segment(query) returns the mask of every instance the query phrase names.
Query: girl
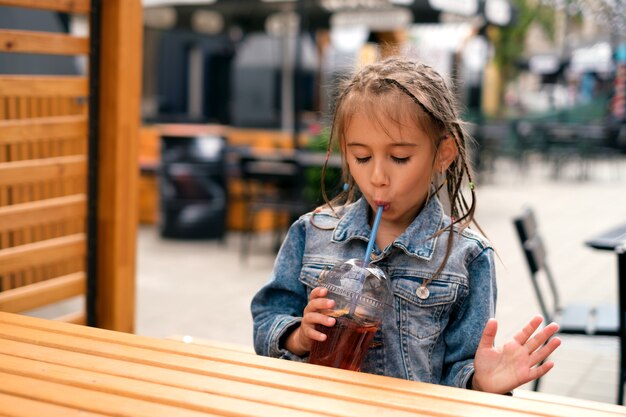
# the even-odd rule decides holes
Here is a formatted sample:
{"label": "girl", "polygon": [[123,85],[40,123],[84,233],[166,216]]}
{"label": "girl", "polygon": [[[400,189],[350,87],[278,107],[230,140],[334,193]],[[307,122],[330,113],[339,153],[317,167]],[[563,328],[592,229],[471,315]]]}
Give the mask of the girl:
{"label": "girl", "polygon": [[[332,301],[325,298],[327,290],[316,285],[321,272],[338,262],[363,257],[368,243],[373,216],[378,206],[385,207],[370,260],[386,272],[394,293],[394,312],[384,317],[361,367],[364,372],[498,393],[504,393],[543,375],[552,368],[553,362],[542,363],[561,343],[556,337],[545,343],[559,328],[551,323],[533,336],[543,319],[535,316],[510,342],[499,348],[493,347],[497,325],[495,319],[496,290],[493,249],[485,238],[467,226],[474,220],[475,194],[467,158],[467,139],[457,115],[453,95],[440,75],[428,66],[393,58],[364,68],[351,79],[337,100],[329,147],[337,140],[341,151],[346,191],[327,205],[303,216],[293,224],[278,254],[271,279],[253,298],[251,308],[254,321],[254,343],[257,354],[294,360],[306,360],[313,340],[324,341],[327,335],[315,330],[315,324],[332,327],[336,320],[318,312],[332,307]],[[465,180],[471,196],[469,204],[462,193]],[[444,210],[440,195],[448,209]]]}

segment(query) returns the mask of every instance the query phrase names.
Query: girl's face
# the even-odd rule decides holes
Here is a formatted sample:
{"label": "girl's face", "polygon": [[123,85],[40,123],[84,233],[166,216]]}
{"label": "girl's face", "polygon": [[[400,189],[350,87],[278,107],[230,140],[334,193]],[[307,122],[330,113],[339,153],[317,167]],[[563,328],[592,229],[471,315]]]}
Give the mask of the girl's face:
{"label": "girl's face", "polygon": [[423,206],[428,196],[435,168],[442,168],[441,162],[435,160],[435,148],[430,138],[407,117],[401,118],[400,123],[392,120],[379,120],[362,113],[357,113],[351,119],[345,130],[345,157],[351,174],[358,185],[363,195],[374,211],[380,205],[385,206],[383,220],[405,228],[410,224]]}

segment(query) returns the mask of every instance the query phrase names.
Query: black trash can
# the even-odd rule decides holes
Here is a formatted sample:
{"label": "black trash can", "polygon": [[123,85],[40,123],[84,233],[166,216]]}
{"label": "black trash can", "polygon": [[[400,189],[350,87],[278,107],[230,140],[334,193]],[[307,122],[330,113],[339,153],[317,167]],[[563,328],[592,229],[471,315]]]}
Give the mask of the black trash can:
{"label": "black trash can", "polygon": [[162,136],[161,141],[160,200],[160,233],[162,237],[185,239],[222,239],[226,232],[227,199],[226,166],[225,156],[226,150],[226,142],[224,138],[216,136],[178,137]]}

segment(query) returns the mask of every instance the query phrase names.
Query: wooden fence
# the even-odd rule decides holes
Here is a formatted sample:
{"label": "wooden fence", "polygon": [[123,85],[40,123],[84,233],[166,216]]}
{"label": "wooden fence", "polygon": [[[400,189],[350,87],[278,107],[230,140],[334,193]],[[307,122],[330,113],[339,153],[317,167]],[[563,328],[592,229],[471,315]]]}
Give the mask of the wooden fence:
{"label": "wooden fence", "polygon": [[[136,142],[139,120],[139,109],[117,108],[120,101],[127,100],[131,105],[138,103],[140,88],[120,89],[129,78],[138,85],[140,71],[139,58],[128,63],[138,65],[123,76],[122,68],[109,64],[130,48],[140,57],[141,6],[138,0],[107,0],[102,3],[102,36],[110,36],[96,55],[110,70],[105,79],[99,81],[100,89],[113,88],[100,99],[99,108],[106,99],[107,108],[90,110],[90,76],[27,75],[21,74],[0,75],[0,311],[20,313],[71,299],[78,299],[80,303],[69,303],[73,311],[56,318],[63,321],[85,324],[89,311],[85,302],[88,275],[105,275],[93,288],[103,288],[101,300],[93,300],[92,310],[102,312],[98,321],[89,323],[119,330],[132,331],[134,301],[122,296],[131,305],[119,306],[114,298],[121,293],[134,294],[134,282],[122,288],[117,283],[134,279],[134,228],[125,226],[135,221],[124,215],[111,219],[111,211],[119,212],[122,202],[114,197],[102,211],[93,202],[119,192],[120,183],[135,184],[136,165],[118,167],[127,159],[109,150],[119,148],[121,141],[126,141],[131,158],[135,157]],[[57,33],[0,29],[0,51],[10,57],[21,53],[94,57],[89,38]],[[0,0],[0,6],[14,6],[90,16],[91,0]],[[89,194],[89,136],[95,119],[97,114],[106,128],[91,133],[110,140],[103,145],[97,144],[99,157],[97,167],[100,178]],[[88,213],[94,216],[94,225],[104,222],[109,229],[102,234],[109,241],[97,241],[89,258],[98,258],[100,266],[90,271],[88,264],[88,235],[96,230],[89,227]],[[125,255],[128,262],[118,265],[125,270],[116,276],[117,266],[108,265],[121,250],[127,251],[132,246],[132,253]],[[128,38],[120,35],[123,27],[134,39],[125,48],[121,46]],[[121,243],[115,238],[121,234],[128,234],[123,248],[114,248]],[[126,204],[132,212],[137,203],[130,196]],[[119,311],[112,312],[110,305],[121,311],[125,318],[119,320]],[[139,27],[122,25],[124,19]]]}
{"label": "wooden fence", "polygon": [[[86,282],[86,220],[88,117],[87,113],[88,79],[84,76],[0,75],[0,311],[22,312],[85,294]],[[75,55],[89,55],[89,42],[87,38],[55,33],[0,29],[0,52],[17,53]],[[74,11],[89,12],[89,2],[17,1],[2,0],[0,5],[49,8],[58,11]],[[86,317],[84,306],[78,310],[56,319],[84,324]]]}

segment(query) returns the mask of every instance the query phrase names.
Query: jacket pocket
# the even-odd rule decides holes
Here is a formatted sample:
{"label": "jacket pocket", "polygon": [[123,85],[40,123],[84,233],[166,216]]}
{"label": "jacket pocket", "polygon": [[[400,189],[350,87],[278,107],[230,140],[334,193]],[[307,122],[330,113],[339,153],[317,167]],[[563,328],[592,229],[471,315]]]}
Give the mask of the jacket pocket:
{"label": "jacket pocket", "polygon": [[442,276],[426,285],[427,293],[421,290],[421,285],[427,277],[411,276],[400,276],[392,280],[396,308],[399,315],[399,323],[402,330],[407,335],[420,339],[434,338],[438,336],[447,323],[453,303],[457,300],[460,283]]}
{"label": "jacket pocket", "polygon": [[328,271],[332,268],[332,265],[327,265],[323,263],[305,263],[302,268],[300,273],[299,280],[302,283],[306,286],[309,293],[313,289],[319,285],[318,283],[322,274]]}

